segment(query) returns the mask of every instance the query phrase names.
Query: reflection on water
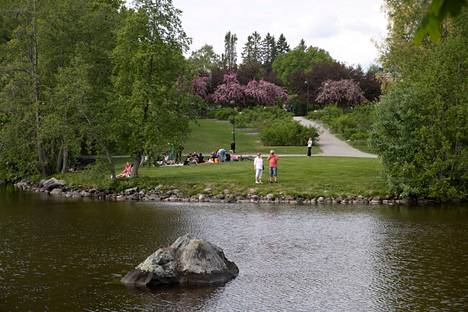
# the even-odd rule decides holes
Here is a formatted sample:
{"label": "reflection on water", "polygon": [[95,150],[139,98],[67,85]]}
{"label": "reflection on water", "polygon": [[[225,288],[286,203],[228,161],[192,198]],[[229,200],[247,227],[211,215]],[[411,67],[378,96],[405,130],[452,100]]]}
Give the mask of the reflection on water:
{"label": "reflection on water", "polygon": [[[118,203],[63,200],[51,200],[34,195],[2,190],[0,194],[0,311],[36,311],[40,310],[63,311],[81,310],[90,311],[227,311],[396,310],[462,310],[468,308],[468,207],[394,207],[322,206],[192,205],[168,205],[140,203]],[[127,288],[119,283],[119,278],[159,247],[168,245],[180,235],[190,233],[205,238],[222,247],[229,258],[238,264],[240,271],[239,277],[223,287],[190,289],[166,288],[155,290]]]}

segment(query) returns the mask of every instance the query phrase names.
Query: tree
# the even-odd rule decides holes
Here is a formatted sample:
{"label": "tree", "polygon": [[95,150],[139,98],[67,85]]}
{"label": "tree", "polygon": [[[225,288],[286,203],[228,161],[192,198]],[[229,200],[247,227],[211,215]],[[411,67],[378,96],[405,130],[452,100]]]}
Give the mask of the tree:
{"label": "tree", "polygon": [[259,80],[263,76],[263,72],[261,64],[255,61],[247,61],[239,65],[239,69],[237,71],[237,78],[241,84],[242,84],[246,85],[249,81],[254,80]]}
{"label": "tree", "polygon": [[434,45],[429,42],[423,42],[417,46],[413,44],[411,35],[417,25],[408,21],[409,16],[422,16],[424,8],[419,1],[410,1],[404,7],[387,0],[387,10],[392,13],[390,20],[391,26],[383,59],[384,68],[391,76],[391,83],[378,106],[377,119],[371,138],[372,145],[382,158],[385,176],[390,190],[393,194],[408,197],[417,197],[422,196],[443,199],[468,198],[468,159],[468,123],[467,62],[468,56],[466,48],[468,44],[468,13],[465,9],[458,17],[449,19],[447,31],[443,33],[439,45]]}
{"label": "tree", "polygon": [[236,49],[237,39],[238,41],[237,36],[229,31],[229,32],[226,33],[224,41],[225,43],[225,51],[223,56],[222,57],[222,61],[225,67],[228,71],[232,71],[236,70],[237,66],[237,53]]}
{"label": "tree", "polygon": [[228,105],[234,104],[238,105],[243,104],[245,100],[244,93],[244,86],[241,85],[237,79],[235,74],[231,74],[224,75],[224,83],[218,86],[216,90],[213,95],[214,101],[217,103]]}
{"label": "tree", "polygon": [[290,49],[289,45],[286,40],[285,36],[282,34],[281,34],[278,39],[277,43],[276,44],[276,51],[277,55],[285,54],[286,53],[290,51]]}
{"label": "tree", "polygon": [[289,79],[292,74],[299,71],[303,71],[307,72],[312,71],[315,66],[321,63],[331,62],[332,60],[328,52],[322,49],[311,46],[305,50],[300,46],[286,53],[277,56],[273,64],[273,70],[282,83],[290,87],[290,83]]}
{"label": "tree", "polygon": [[219,55],[215,53],[213,47],[210,45],[206,44],[199,49],[193,52],[190,57],[189,60],[193,68],[196,73],[210,73],[219,64],[220,60]]}
{"label": "tree", "polygon": [[248,37],[242,52],[243,63],[250,63],[254,62],[260,64],[262,63],[262,41],[261,37],[259,33],[255,31],[250,35]]}
{"label": "tree", "polygon": [[[0,158],[3,164],[9,164],[2,168],[1,173],[9,176],[44,175],[67,169],[71,153],[79,154],[77,141],[82,138],[83,120],[77,116],[72,92],[65,100],[63,90],[75,90],[67,88],[79,80],[76,76],[76,81],[66,78],[71,68],[84,67],[88,68],[86,76],[86,97],[91,99],[93,106],[100,107],[95,111],[103,111],[101,104],[106,102],[110,84],[110,61],[108,56],[115,42],[113,32],[120,5],[114,1],[101,0],[87,1],[81,0],[73,1],[67,0],[55,1],[53,6],[48,2],[36,0],[18,2],[6,0],[2,3],[1,19],[8,21],[4,38],[0,46],[0,50],[5,51],[0,58],[1,65],[0,94],[0,109],[7,117],[8,122],[0,129]],[[73,62],[80,58],[80,66]]]}
{"label": "tree", "polygon": [[272,65],[277,55],[277,49],[276,42],[274,36],[271,36],[269,32],[265,37],[262,42],[262,58],[263,66],[265,70],[266,73],[270,73],[272,70]]}
{"label": "tree", "polygon": [[116,105],[123,107],[125,124],[123,128],[122,139],[126,142],[134,159],[132,176],[137,176],[139,168],[143,155],[148,154],[152,155],[162,151],[168,143],[181,144],[187,133],[190,110],[182,83],[186,68],[183,52],[188,46],[189,40],[182,28],[179,17],[180,11],[172,6],[172,2],[168,0],[159,0],[155,2],[148,0],[141,0],[136,2],[136,9],[129,12],[117,35],[117,45],[113,52],[114,68],[114,83],[116,94]]}
{"label": "tree", "polygon": [[318,92],[316,100],[318,103],[325,104],[330,104],[335,103],[340,106],[344,108],[348,108],[359,104],[365,100],[363,93],[356,81],[349,79],[343,79],[338,81],[334,81],[328,80],[324,82]]}
{"label": "tree", "polygon": [[307,47],[306,43],[305,43],[304,39],[301,39],[297,47],[295,48],[303,51],[306,51]]}
{"label": "tree", "polygon": [[192,80],[192,93],[196,95],[205,100],[208,100],[209,92],[208,88],[209,84],[209,77],[207,76],[199,76]]}
{"label": "tree", "polygon": [[244,91],[245,94],[253,103],[263,105],[272,105],[276,104],[280,101],[286,101],[288,96],[284,88],[278,86],[272,83],[263,80],[257,81],[252,79],[247,85]]}

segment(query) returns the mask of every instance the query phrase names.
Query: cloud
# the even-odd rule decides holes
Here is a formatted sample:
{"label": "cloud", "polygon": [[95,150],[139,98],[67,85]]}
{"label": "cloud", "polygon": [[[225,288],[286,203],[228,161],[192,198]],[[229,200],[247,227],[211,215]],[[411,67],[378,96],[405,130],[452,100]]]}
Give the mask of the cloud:
{"label": "cloud", "polygon": [[193,40],[192,50],[196,50],[206,43],[212,45],[220,55],[224,49],[224,36],[227,31],[236,32],[238,39],[238,61],[240,62],[241,51],[248,35],[257,30],[263,37],[268,32],[278,37],[282,32],[292,47],[296,46],[302,37],[309,45],[317,46],[326,50],[336,59],[347,64],[360,64],[366,67],[377,59],[379,53],[372,40],[380,40],[386,36],[386,20],[381,8],[384,0],[369,0],[351,1],[347,0],[307,1],[291,0],[287,1],[277,0],[235,0],[225,1],[203,0],[196,1],[190,0],[174,0],[174,5],[183,11],[182,21],[184,29]]}

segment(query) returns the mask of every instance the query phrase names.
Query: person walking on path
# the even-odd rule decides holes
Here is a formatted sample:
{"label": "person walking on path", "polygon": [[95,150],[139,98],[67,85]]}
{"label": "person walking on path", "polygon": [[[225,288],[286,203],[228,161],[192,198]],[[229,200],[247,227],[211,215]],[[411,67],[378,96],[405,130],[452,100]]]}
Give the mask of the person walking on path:
{"label": "person walking on path", "polygon": [[277,183],[277,170],[279,157],[277,156],[273,150],[271,150],[268,158],[269,168],[269,182],[272,183]]}
{"label": "person walking on path", "polygon": [[261,153],[258,153],[256,158],[254,160],[255,181],[256,185],[257,184],[263,183],[261,181],[263,169],[263,161]]}
{"label": "person walking on path", "polygon": [[308,148],[307,152],[307,156],[310,157],[311,157],[312,149],[313,141],[311,137],[309,137],[307,144],[307,148]]}

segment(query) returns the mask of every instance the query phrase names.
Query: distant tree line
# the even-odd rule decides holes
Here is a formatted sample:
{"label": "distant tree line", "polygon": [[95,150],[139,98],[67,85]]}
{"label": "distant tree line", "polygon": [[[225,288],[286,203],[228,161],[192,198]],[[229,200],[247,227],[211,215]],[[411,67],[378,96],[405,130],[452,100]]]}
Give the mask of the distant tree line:
{"label": "distant tree line", "polygon": [[[359,104],[364,101],[374,101],[378,99],[381,93],[381,83],[378,78],[381,69],[374,65],[364,72],[360,66],[354,67],[345,65],[334,60],[327,51],[311,46],[307,47],[305,41],[301,40],[297,47],[291,49],[283,33],[277,39],[268,32],[264,38],[256,31],[249,35],[242,51],[242,62],[238,65],[236,52],[237,36],[229,31],[225,37],[225,52],[220,56],[215,53],[212,46],[206,44],[198,50],[193,52],[189,59],[193,69],[199,75],[194,79],[195,89],[199,89],[202,80],[205,88],[200,94],[207,102],[216,102],[213,96],[218,88],[225,83],[225,74],[236,74],[236,78],[241,86],[254,85],[251,81],[268,82],[276,86],[283,87],[289,96],[290,105],[294,106],[296,113],[302,114],[306,113],[307,107],[318,107],[331,103],[336,103],[345,108]],[[262,105],[267,104],[261,102],[255,103],[250,101],[250,105],[258,104]],[[239,99],[233,98],[224,102],[228,103]]]}

